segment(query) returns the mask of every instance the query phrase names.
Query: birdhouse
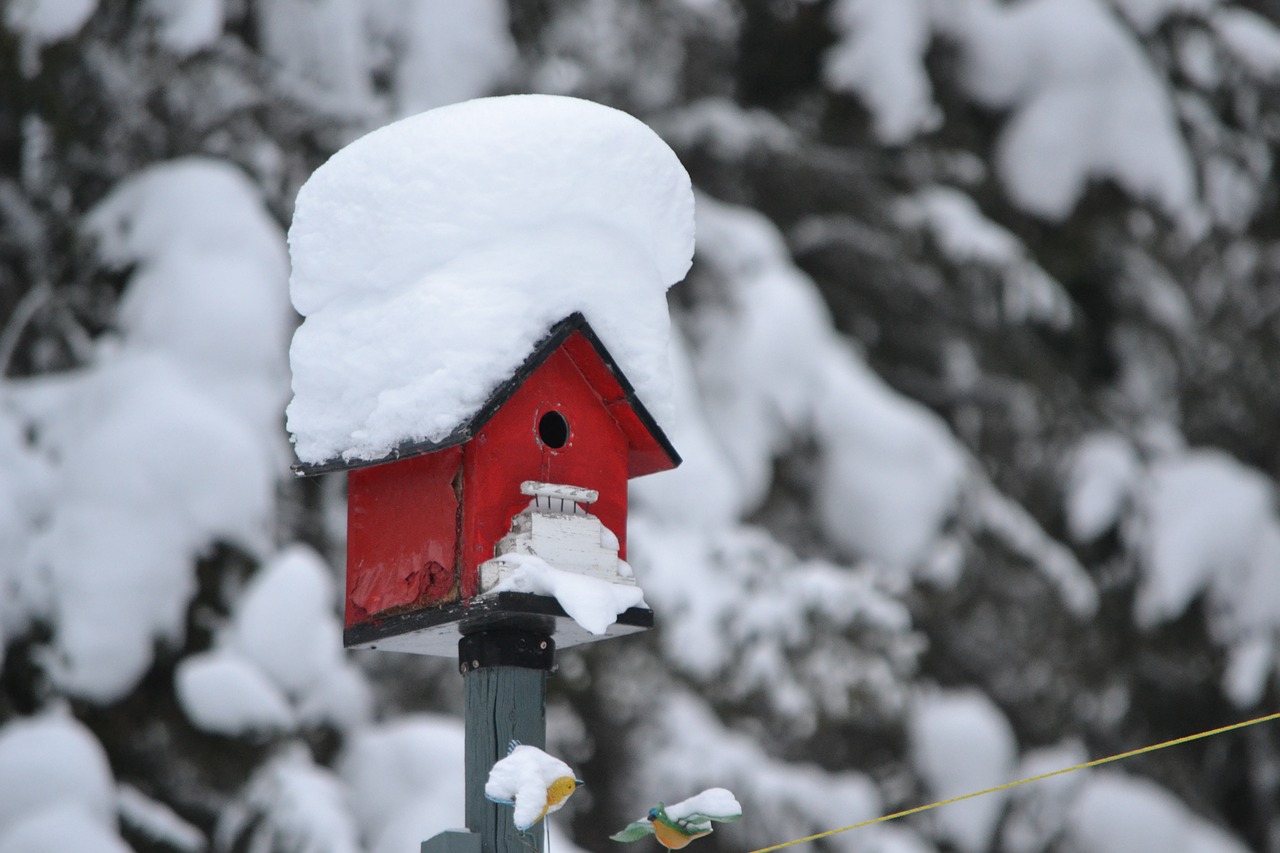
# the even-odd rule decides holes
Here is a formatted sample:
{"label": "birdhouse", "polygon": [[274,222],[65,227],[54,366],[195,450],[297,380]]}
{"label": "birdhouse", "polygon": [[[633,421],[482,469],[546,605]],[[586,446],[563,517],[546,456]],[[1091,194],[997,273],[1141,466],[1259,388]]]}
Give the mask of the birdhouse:
{"label": "birdhouse", "polygon": [[[519,592],[491,593],[523,555],[535,555],[560,570],[585,574],[610,583],[632,583],[625,563],[628,479],[673,468],[681,459],[582,314],[574,313],[551,328],[512,376],[498,386],[477,412],[440,441],[402,445],[384,458],[371,461],[298,464],[294,470],[303,475],[340,470],[348,471],[348,534],[344,641],[348,648],[376,648],[455,657],[461,634],[494,626],[531,628],[553,634],[558,648],[602,638],[569,620],[555,597]],[[652,612],[634,606],[620,614],[606,635],[632,633],[652,626]]]}

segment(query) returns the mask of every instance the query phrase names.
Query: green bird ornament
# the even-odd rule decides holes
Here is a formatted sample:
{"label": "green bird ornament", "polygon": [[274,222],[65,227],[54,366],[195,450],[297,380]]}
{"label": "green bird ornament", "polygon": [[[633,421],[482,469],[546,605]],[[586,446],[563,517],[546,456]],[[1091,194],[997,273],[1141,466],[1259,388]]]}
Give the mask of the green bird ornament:
{"label": "green bird ornament", "polygon": [[647,816],[630,824],[609,838],[621,842],[632,842],[652,834],[667,850],[680,850],[695,839],[711,833],[713,829],[712,822],[730,822],[738,820],[742,814],[741,806],[732,793],[723,788],[711,788],[681,802],[668,807],[661,803],[649,810]]}

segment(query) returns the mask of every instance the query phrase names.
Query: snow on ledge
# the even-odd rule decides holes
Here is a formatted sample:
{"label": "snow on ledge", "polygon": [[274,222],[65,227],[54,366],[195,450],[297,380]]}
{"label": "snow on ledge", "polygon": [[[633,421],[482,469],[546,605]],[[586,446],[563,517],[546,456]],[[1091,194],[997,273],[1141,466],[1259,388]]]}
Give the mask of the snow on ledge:
{"label": "snow on ledge", "polygon": [[480,99],[432,110],[378,129],[341,150],[315,172],[299,192],[289,239],[293,268],[290,296],[304,318],[291,349],[294,398],[287,411],[298,460],[313,464],[335,459],[375,461],[406,442],[438,441],[480,408],[500,382],[508,378],[553,324],[574,311],[583,311],[659,423],[671,416],[666,289],[687,272],[693,251],[693,197],[689,177],[669,147],[643,123],[619,110],[568,97],[526,95]]}
{"label": "snow on ledge", "polygon": [[553,596],[557,600],[567,615],[592,634],[603,635],[622,613],[632,607],[646,607],[643,590],[633,583],[607,580],[588,575],[556,568],[538,556],[530,554],[510,553],[483,565],[481,571],[492,565],[499,571],[496,583],[485,591],[486,595],[502,592],[519,592]]}

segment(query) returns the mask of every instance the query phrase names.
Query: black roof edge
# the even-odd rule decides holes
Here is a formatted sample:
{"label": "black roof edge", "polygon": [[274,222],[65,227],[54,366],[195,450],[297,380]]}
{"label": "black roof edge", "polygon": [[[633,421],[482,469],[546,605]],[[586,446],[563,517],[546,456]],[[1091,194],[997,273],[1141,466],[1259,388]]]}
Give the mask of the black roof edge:
{"label": "black roof edge", "polygon": [[489,421],[533,372],[575,332],[581,332],[604,362],[622,389],[625,400],[675,466],[681,465],[682,459],[665,433],[639,398],[629,380],[582,313],[575,311],[551,327],[512,376],[498,385],[488,399],[470,419],[439,440],[403,442],[384,456],[373,460],[347,460],[339,457],[317,463],[296,462],[290,467],[295,476],[301,477],[374,466],[448,448],[468,441]]}

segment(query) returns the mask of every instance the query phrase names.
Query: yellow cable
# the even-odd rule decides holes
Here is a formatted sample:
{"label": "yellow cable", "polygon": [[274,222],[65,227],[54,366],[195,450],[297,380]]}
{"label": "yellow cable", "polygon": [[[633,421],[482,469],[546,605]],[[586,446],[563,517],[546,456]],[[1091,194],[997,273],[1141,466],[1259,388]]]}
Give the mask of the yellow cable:
{"label": "yellow cable", "polygon": [[907,816],[1021,785],[1151,752],[1253,725],[1280,719],[1280,711],[1268,715],[1113,755],[958,796],[896,812],[835,829],[751,851],[749,853],[768,853],[784,848]]}

